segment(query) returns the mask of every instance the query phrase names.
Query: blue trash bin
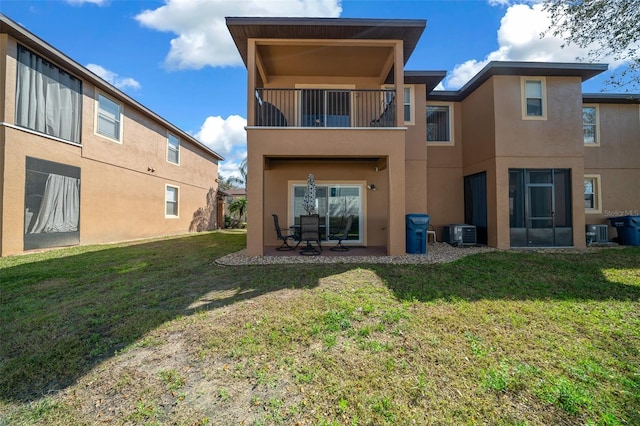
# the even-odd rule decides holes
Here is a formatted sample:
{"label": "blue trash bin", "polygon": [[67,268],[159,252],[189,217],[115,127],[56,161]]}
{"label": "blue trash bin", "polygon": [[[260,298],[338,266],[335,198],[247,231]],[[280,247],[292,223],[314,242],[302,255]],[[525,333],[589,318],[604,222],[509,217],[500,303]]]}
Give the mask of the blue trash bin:
{"label": "blue trash bin", "polygon": [[620,216],[622,217],[609,218],[610,224],[616,228],[621,245],[625,245],[640,246],[640,216]]}
{"label": "blue trash bin", "polygon": [[430,220],[430,216],[426,214],[406,214],[406,253],[413,254],[427,254],[427,232]]}

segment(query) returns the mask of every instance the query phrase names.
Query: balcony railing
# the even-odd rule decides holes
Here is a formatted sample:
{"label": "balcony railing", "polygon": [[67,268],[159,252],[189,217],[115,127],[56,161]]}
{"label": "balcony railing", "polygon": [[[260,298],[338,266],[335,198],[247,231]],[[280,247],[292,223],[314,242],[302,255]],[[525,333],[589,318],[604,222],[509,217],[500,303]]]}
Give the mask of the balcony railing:
{"label": "balcony railing", "polygon": [[256,101],[255,126],[268,127],[306,127],[341,128],[396,127],[395,106],[394,97],[395,93],[394,89],[371,90],[323,89],[272,89],[260,88],[255,91]]}

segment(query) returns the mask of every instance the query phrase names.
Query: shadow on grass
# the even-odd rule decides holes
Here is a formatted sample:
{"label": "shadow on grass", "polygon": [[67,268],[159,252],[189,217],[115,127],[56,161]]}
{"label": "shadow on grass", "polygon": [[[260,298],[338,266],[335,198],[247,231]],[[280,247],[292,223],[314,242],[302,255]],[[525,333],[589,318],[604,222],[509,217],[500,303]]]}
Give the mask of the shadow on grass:
{"label": "shadow on grass", "polygon": [[[215,232],[130,245],[72,249],[0,260],[0,379],[0,397],[5,401],[29,401],[71,385],[98,363],[139,340],[147,333],[166,322],[198,311],[213,309],[283,289],[316,287],[321,278],[359,267],[375,270],[399,299],[426,301],[441,299],[574,299],[578,300],[605,299],[640,300],[640,287],[610,281],[601,272],[603,263],[614,262],[615,256],[597,255],[595,263],[580,257],[495,253],[467,258],[451,264],[430,266],[402,265],[353,265],[339,264],[224,267],[211,263],[215,258],[245,248],[245,235]],[[638,265],[639,250],[625,253],[618,263],[622,267]]]}
{"label": "shadow on grass", "polygon": [[[221,267],[213,263],[213,259],[244,248],[246,235],[215,232],[180,238],[167,239],[130,245],[64,249],[58,251],[0,259],[0,397],[5,401],[31,401],[72,384],[98,363],[137,341],[147,333],[165,322],[202,310],[211,309],[284,288],[314,287],[319,279],[314,273],[285,274],[277,267],[249,267],[241,268]],[[225,293],[223,298],[206,299],[212,291]]]}

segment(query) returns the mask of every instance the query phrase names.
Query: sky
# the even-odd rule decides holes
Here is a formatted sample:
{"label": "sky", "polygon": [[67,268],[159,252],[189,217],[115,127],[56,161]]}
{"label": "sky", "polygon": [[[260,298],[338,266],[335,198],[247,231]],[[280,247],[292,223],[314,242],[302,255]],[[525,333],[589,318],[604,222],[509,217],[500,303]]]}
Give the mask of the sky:
{"label": "sky", "polygon": [[[587,53],[572,45],[564,48],[562,39],[541,35],[550,23],[537,0],[163,0],[0,0],[0,12],[80,64],[86,67],[136,100],[225,157],[218,171],[222,177],[239,176],[238,166],[246,156],[246,70],[225,25],[225,16],[255,16],[426,19],[427,26],[405,70],[445,70],[447,75],[439,89],[452,90],[460,88],[491,60],[573,62]],[[611,60],[608,72],[583,84],[583,92],[591,93],[609,90],[604,83],[609,74],[624,65]]]}

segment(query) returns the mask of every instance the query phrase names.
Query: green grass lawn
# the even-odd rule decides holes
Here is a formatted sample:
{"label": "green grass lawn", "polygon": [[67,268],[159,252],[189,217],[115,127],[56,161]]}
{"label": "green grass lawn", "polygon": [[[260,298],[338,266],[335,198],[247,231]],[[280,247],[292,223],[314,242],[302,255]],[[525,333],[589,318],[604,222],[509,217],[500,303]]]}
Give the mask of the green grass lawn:
{"label": "green grass lawn", "polygon": [[161,425],[357,425],[410,424],[573,425],[640,425],[640,247],[616,248],[573,253],[497,251],[472,256],[442,265],[332,264],[317,265],[219,266],[212,260],[245,247],[245,234],[241,232],[217,232],[117,245],[72,248],[0,259],[0,425],[138,424]]}

